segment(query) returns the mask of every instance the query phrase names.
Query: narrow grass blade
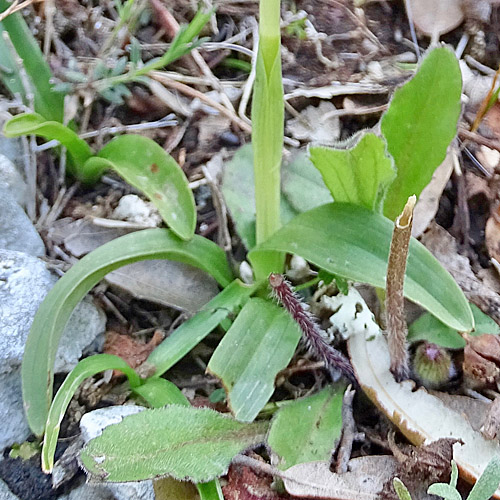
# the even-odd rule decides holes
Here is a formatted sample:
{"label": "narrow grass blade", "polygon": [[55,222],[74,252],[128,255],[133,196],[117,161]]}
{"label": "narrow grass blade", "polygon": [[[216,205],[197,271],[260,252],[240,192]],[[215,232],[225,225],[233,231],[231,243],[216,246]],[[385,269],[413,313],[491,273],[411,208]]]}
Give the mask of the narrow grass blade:
{"label": "narrow grass blade", "polygon": [[71,400],[79,386],[85,379],[103,371],[110,370],[120,370],[127,376],[131,387],[138,387],[141,382],[139,377],[135,371],[123,360],[117,356],[106,354],[100,354],[83,359],[78,364],[69,374],[59,389],[51,405],[47,420],[41,458],[42,462],[42,470],[48,474],[52,471],[54,463],[54,456],[57,444],[61,423],[67,408]]}
{"label": "narrow grass blade", "polygon": [[7,89],[14,95],[19,95],[24,103],[26,103],[26,90],[23,83],[18,66],[15,60],[16,55],[12,45],[8,43],[6,38],[8,35],[5,31],[4,26],[0,22],[0,63],[2,67],[2,71],[0,73],[0,79]]}
{"label": "narrow grass blade", "polygon": [[174,405],[170,405],[164,408],[148,410],[124,418],[119,424],[108,426],[100,436],[90,441],[82,451],[81,460],[87,472],[93,476],[113,482],[134,481],[160,477],[168,475],[180,480],[190,479],[195,482],[209,481],[225,473],[233,457],[241,451],[264,441],[268,423],[264,422],[249,424],[242,423],[209,409],[203,409]]}
{"label": "narrow grass blade", "polygon": [[156,368],[155,376],[160,376],[175,364],[222,322],[246,302],[255,289],[254,287],[246,286],[238,280],[235,280],[213,299],[204,306],[203,310],[185,322],[163,341],[149,356],[147,362]]}
{"label": "narrow grass blade", "polygon": [[34,319],[26,344],[22,367],[23,397],[28,422],[33,432],[39,436],[43,433],[48,409],[52,396],[53,368],[56,351],[66,323],[74,308],[85,295],[109,272],[127,264],[141,260],[167,258],[199,267],[213,276],[224,287],[231,281],[231,272],[227,264],[224,253],[217,245],[197,235],[187,243],[181,240],[170,231],[161,228],[136,232],[116,239],[100,247],[83,258],[68,271],[54,286],[41,305]]}
{"label": "narrow grass blade", "polygon": [[[260,253],[272,250],[296,254],[331,273],[351,280],[365,283],[384,288],[388,257],[393,225],[391,221],[382,216],[358,206],[341,203],[334,203],[325,205],[299,215],[265,242],[250,253],[250,259],[253,265],[259,265]],[[465,296],[451,276],[422,244],[416,240],[411,239],[404,290],[406,297],[425,308],[444,323],[457,330],[470,331],[474,325],[473,317]]]}
{"label": "narrow grass blade", "polygon": [[[51,120],[59,122],[63,122],[64,104],[64,95],[54,91],[51,81],[53,77],[50,68],[41,51],[38,44],[20,13],[15,13],[10,15],[2,21],[3,27],[8,31],[10,39],[19,56],[23,62],[23,67],[31,81],[34,98],[35,111],[41,115],[47,120]],[[5,0],[0,0],[0,12],[6,10],[11,4]]]}
{"label": "narrow grass blade", "polygon": [[208,366],[207,370],[219,378],[226,389],[229,405],[234,415],[238,420],[248,422],[254,419],[270,398],[274,390],[274,383],[277,373],[286,367],[293,355],[301,335],[298,326],[286,311],[269,301],[253,297],[247,302],[213,354]]}
{"label": "narrow grass blade", "polygon": [[137,135],[124,135],[114,139],[103,148],[96,157],[92,157],[84,166],[84,170],[97,171],[102,171],[109,167],[113,169],[129,183],[145,194],[158,209],[162,217],[174,233],[182,239],[187,240],[193,236],[196,223],[196,214],[194,198],[188,186],[188,182],[182,170],[172,157],[160,146],[149,138]]}

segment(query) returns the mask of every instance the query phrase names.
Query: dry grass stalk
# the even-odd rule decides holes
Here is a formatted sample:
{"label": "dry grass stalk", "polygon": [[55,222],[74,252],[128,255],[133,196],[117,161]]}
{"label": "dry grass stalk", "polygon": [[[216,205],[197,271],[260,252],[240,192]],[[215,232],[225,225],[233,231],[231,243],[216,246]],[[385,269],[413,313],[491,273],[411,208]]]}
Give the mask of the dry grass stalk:
{"label": "dry grass stalk", "polygon": [[390,369],[398,382],[407,379],[409,375],[409,364],[407,344],[406,340],[407,334],[407,327],[404,309],[404,298],[403,287],[412,226],[413,211],[417,198],[413,195],[408,200],[401,214],[395,221],[389,256],[386,284],[386,310],[388,341],[389,350],[391,362]]}

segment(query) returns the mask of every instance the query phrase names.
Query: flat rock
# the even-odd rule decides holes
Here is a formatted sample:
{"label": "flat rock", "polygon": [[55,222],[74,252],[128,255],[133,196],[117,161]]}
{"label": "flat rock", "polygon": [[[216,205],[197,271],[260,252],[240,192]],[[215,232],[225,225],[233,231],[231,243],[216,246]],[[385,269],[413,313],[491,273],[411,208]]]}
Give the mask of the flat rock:
{"label": "flat rock", "polygon": [[[14,443],[22,443],[31,433],[24,414],[21,389],[21,381],[20,368],[8,373],[0,374],[0,420],[2,423],[1,427],[2,431],[0,434],[0,451]],[[2,499],[1,492],[0,499]]]}
{"label": "flat rock", "polygon": [[[12,190],[8,190],[0,184],[0,248],[5,249],[19,251],[35,256],[43,256],[45,253],[45,247],[41,238],[28,217],[12,193]],[[1,162],[1,154],[0,157],[0,179],[2,175]]]}
{"label": "flat rock", "polygon": [[[45,263],[35,257],[19,252],[8,250],[0,250],[0,373],[8,372],[20,366],[26,340],[34,317],[39,305],[56,282],[58,278],[47,270]],[[93,303],[91,299],[86,298],[77,307],[69,320],[61,340],[55,366],[55,372],[68,372],[76,365],[84,350],[105,328],[105,315]]]}
{"label": "flat rock", "polygon": [[[4,154],[0,154],[0,187],[9,191],[18,203],[23,206],[26,204],[27,196],[27,186],[21,174],[12,161]],[[3,145],[6,139],[0,135],[0,145]],[[0,149],[3,153],[5,149]]]}
{"label": "flat rock", "polygon": [[0,480],[0,500],[19,500],[17,496],[12,493],[4,481]]}
{"label": "flat rock", "polygon": [[63,495],[59,497],[59,500],[90,500],[88,499],[97,500],[116,500],[114,495],[107,486],[98,484],[88,484],[84,483],[70,491],[68,494]]}
{"label": "flat rock", "polygon": [[[126,416],[144,411],[144,407],[133,405],[111,407],[95,410],[84,415],[80,422],[81,435],[85,443],[101,434],[104,428],[110,425],[119,423]],[[155,500],[155,495],[152,480],[133,482],[121,483],[105,483],[106,487],[112,492],[116,500]]]}

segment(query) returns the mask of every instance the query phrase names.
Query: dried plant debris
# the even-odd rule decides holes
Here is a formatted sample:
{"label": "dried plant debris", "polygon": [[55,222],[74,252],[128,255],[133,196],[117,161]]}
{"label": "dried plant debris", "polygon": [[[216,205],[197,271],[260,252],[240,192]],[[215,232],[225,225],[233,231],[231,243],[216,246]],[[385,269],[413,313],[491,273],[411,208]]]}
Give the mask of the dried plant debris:
{"label": "dried plant debris", "polygon": [[437,2],[434,0],[407,0],[407,13],[409,18],[422,33],[433,38],[449,32],[458,26],[463,22],[464,16],[462,8],[462,0],[440,0]]}
{"label": "dried plant debris", "polygon": [[500,324],[500,295],[490,287],[484,284],[482,280],[477,277],[472,270],[469,260],[458,253],[458,246],[456,241],[446,230],[434,223],[432,223],[427,231],[421,236],[421,241],[432,253],[454,278],[468,299],[482,310],[487,315]]}

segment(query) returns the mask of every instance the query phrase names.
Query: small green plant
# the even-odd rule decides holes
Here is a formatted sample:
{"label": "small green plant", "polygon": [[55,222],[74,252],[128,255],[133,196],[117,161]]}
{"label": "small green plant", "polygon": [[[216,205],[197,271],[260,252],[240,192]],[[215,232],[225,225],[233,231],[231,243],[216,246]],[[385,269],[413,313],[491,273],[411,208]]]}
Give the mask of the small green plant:
{"label": "small green plant", "polygon": [[[489,463],[484,471],[471,490],[466,500],[488,500],[493,496],[500,484],[500,457],[494,457]],[[463,500],[456,487],[458,478],[458,469],[456,463],[452,460],[452,471],[449,483],[434,483],[428,489],[427,493],[438,496],[446,500]],[[400,500],[411,500],[410,494],[404,484],[398,478],[394,478],[394,488]]]}
{"label": "small green plant", "polygon": [[[293,317],[269,299],[268,275],[283,272],[285,253],[297,254],[340,281],[352,280],[384,287],[394,215],[400,213],[409,195],[419,192],[427,184],[455,134],[460,108],[461,75],[454,54],[443,47],[430,52],[413,79],[398,91],[382,121],[382,136],[361,133],[352,143],[337,149],[310,147],[310,160],[319,170],[334,201],[298,214],[281,227],[280,173],[282,156],[284,111],[280,51],[280,0],[260,1],[260,38],[252,109],[254,205],[248,204],[242,214],[233,213],[238,227],[241,216],[255,231],[249,254],[255,277],[254,285],[246,285],[235,279],[222,249],[210,241],[194,234],[194,209],[184,180],[160,147],[137,143],[141,138],[125,136],[113,140],[96,155],[71,130],[33,114],[11,119],[6,130],[11,136],[32,133],[60,140],[73,157],[76,174],[94,180],[104,167],[112,167],[156,202],[160,194],[165,203],[160,211],[170,228],[141,231],[116,239],[83,258],[61,278],[40,306],[29,334],[22,366],[23,396],[29,425],[36,435],[45,434],[42,465],[45,471],[51,471],[59,425],[72,394],[85,376],[110,368],[120,368],[128,377],[131,389],[156,408],[128,418],[88,444],[82,455],[82,463],[90,471],[114,481],[144,479],[164,475],[204,482],[224,473],[235,453],[263,440],[268,424],[253,422],[273,393],[276,374],[290,362],[300,338],[300,331]],[[197,266],[212,275],[224,289],[199,312],[176,329],[146,360],[155,374],[144,380],[113,357],[92,357],[80,362],[52,400],[53,366],[59,340],[73,308],[108,272],[137,260],[167,258]],[[419,242],[411,240],[404,295],[425,308],[445,324],[462,332],[473,329],[473,319],[468,303],[454,280]],[[209,361],[208,370],[222,381],[234,419],[203,410],[176,406],[158,407],[166,403],[181,403],[176,388],[161,376],[220,324],[227,331]],[[304,443],[325,441],[307,432],[324,432],[322,425],[313,425],[298,401],[270,426],[296,424],[296,434],[304,434]],[[338,404],[344,385],[318,394],[318,406],[311,418],[339,419]],[[284,464],[296,463],[309,455],[285,450],[283,429],[270,433]],[[122,433],[141,433],[137,440],[120,440]],[[317,460],[325,459],[326,446],[318,446]],[[114,84],[124,82],[125,74],[106,79]],[[141,76],[144,70],[132,69],[126,78]],[[163,428],[165,422],[171,423],[175,432]],[[158,433],[165,434],[158,449]],[[304,406],[316,408],[316,399]],[[163,166],[160,180],[156,168]],[[193,28],[189,40],[199,32]]]}

